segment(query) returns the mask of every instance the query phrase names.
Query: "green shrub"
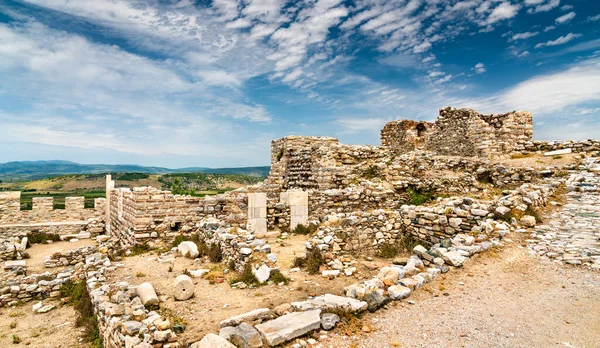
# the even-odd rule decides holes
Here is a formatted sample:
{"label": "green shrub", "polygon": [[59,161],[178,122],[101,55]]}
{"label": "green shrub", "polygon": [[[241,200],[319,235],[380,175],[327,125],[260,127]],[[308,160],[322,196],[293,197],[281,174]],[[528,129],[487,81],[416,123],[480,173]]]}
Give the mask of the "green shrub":
{"label": "green shrub", "polygon": [[221,262],[223,258],[222,250],[219,243],[212,243],[209,248],[208,251],[208,256],[210,261],[214,263]]}
{"label": "green shrub", "polygon": [[385,243],[380,245],[377,253],[375,254],[379,257],[384,258],[392,258],[404,251],[407,252],[411,252],[415,246],[419,244],[418,240],[415,239],[410,233],[406,233],[394,243]]}
{"label": "green shrub", "polygon": [[408,189],[407,192],[409,194],[410,198],[409,204],[414,205],[422,205],[427,202],[433,199],[434,199],[434,197],[433,193],[434,192],[415,189]]}
{"label": "green shrub", "polygon": [[231,285],[237,283],[241,282],[246,284],[247,285],[252,285],[257,286],[261,284],[259,282],[252,271],[252,267],[250,264],[246,264],[242,273],[238,276],[231,279],[230,282]]}
{"label": "green shrub", "polygon": [[305,257],[296,257],[293,262],[293,268],[304,268],[306,264],[307,258]]}
{"label": "green shrub", "polygon": [[273,281],[276,284],[284,283],[286,286],[289,282],[289,278],[285,277],[279,270],[274,270],[272,271],[271,272],[270,277],[269,279]]}
{"label": "green shrub", "polygon": [[312,248],[314,249],[307,253],[306,262],[305,266],[306,270],[309,274],[318,274],[320,270],[320,266],[324,264],[325,263],[325,259],[321,251],[322,250],[320,250],[316,248]]}
{"label": "green shrub", "polygon": [[302,224],[298,224],[294,229],[292,232],[293,234],[304,235],[309,235],[313,233],[317,230],[318,226],[314,224],[310,224],[307,226]]}

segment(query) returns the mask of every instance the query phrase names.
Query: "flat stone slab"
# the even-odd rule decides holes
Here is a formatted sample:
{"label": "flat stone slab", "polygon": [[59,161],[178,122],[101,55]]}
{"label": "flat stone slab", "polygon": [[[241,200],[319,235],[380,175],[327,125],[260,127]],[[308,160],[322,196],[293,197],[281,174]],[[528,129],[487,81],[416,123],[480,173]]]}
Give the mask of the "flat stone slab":
{"label": "flat stone slab", "polygon": [[235,346],[223,338],[217,335],[213,334],[208,334],[200,341],[192,344],[189,348],[235,348]]}
{"label": "flat stone slab", "polygon": [[18,268],[26,267],[26,260],[14,260],[10,261],[6,261],[4,265],[4,269],[6,270]]}
{"label": "flat stone slab", "polygon": [[572,149],[570,148],[565,149],[557,150],[546,152],[542,155],[546,156],[552,156],[568,154],[572,153]]}
{"label": "flat stone slab", "polygon": [[276,346],[301,336],[314,330],[320,329],[321,325],[321,320],[320,316],[321,310],[316,309],[304,312],[296,312],[284,315],[278,318],[255,326],[255,327],[261,334],[269,346]]}
{"label": "flat stone slab", "polygon": [[253,321],[272,318],[272,312],[267,308],[261,308],[245,313],[241,314],[237,316],[231,317],[220,322],[220,329],[228,326],[236,326],[244,322],[251,322]]}
{"label": "flat stone slab", "polygon": [[342,309],[347,312],[361,312],[366,310],[368,306],[367,302],[348,297],[326,294],[314,298],[299,302],[294,302],[290,304],[295,310],[304,311],[318,309],[324,310],[324,311],[336,309]]}

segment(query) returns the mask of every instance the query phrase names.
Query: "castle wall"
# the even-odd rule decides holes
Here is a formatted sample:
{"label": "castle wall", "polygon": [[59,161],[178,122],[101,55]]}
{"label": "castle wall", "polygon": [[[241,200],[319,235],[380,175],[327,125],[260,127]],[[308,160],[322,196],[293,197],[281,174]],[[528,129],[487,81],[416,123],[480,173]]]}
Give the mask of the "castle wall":
{"label": "castle wall", "polygon": [[65,197],[65,209],[54,209],[54,197],[33,197],[31,210],[20,210],[20,201],[21,191],[13,192],[0,192],[0,238],[22,237],[29,233],[54,233],[64,236],[79,234],[87,234],[94,236],[104,232],[103,213],[105,198],[95,199],[95,208],[87,209],[84,206],[85,197]]}

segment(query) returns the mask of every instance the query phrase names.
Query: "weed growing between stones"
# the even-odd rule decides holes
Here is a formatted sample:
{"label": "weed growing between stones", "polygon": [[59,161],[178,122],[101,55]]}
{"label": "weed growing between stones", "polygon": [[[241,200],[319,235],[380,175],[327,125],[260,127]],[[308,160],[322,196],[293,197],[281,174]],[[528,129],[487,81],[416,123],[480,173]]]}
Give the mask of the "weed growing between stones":
{"label": "weed growing between stones", "polygon": [[168,308],[164,307],[160,307],[159,314],[164,318],[168,320],[171,324],[176,325],[184,326],[187,325],[187,321],[180,316],[172,310]]}
{"label": "weed growing between stones", "polygon": [[407,192],[409,194],[410,198],[408,204],[414,205],[419,206],[417,205],[422,205],[434,199],[434,197],[433,192],[416,189],[408,189]]}
{"label": "weed growing between stones", "polygon": [[249,286],[251,285],[255,286],[259,286],[260,284],[259,282],[252,271],[252,267],[250,264],[246,264],[242,273],[239,274],[239,276],[233,278],[228,282],[231,284],[239,283],[240,282],[244,283]]}
{"label": "weed growing between stones", "polygon": [[378,167],[373,165],[366,168],[363,174],[364,177],[368,179],[372,179],[379,176],[380,172]]}
{"label": "weed growing between stones", "polygon": [[76,283],[69,281],[62,284],[60,288],[60,293],[62,297],[68,297],[68,303],[72,304],[77,313],[76,326],[85,328],[83,337],[84,341],[89,342],[93,348],[99,348],[103,347],[99,332],[97,319],[93,309],[93,307],[89,293],[84,279]]}
{"label": "weed growing between stones", "polygon": [[303,268],[310,274],[315,274],[319,273],[321,265],[325,264],[325,259],[321,251],[316,248],[307,253],[306,257],[296,257],[294,260],[293,267],[298,267]]}
{"label": "weed growing between stones", "polygon": [[28,243],[27,247],[29,247],[33,244],[48,244],[48,241],[56,242],[60,241],[60,236],[57,234],[52,233],[36,232],[29,232],[28,234],[27,232]]}
{"label": "weed growing between stones", "polygon": [[298,224],[294,229],[292,232],[293,234],[304,235],[309,235],[313,233],[317,230],[318,226],[314,224],[310,224],[306,226],[302,224]]}
{"label": "weed growing between stones", "polygon": [[415,246],[419,244],[418,240],[413,237],[411,233],[406,233],[394,243],[385,243],[380,246],[377,256],[383,258],[392,258],[398,255],[403,252],[411,252]]}
{"label": "weed growing between stones", "polygon": [[271,271],[270,277],[269,279],[273,281],[275,284],[279,284],[284,283],[282,284],[287,285],[289,282],[289,278],[288,278],[282,274],[279,270],[273,270],[274,271]]}
{"label": "weed growing between stones", "polygon": [[223,254],[220,245],[216,243],[212,243],[209,248],[208,251],[208,256],[211,262],[216,263],[221,262],[223,258]]}
{"label": "weed growing between stones", "polygon": [[540,223],[543,222],[541,215],[536,209],[531,206],[528,206],[524,213],[524,215],[529,215],[534,217],[536,221],[536,223]]}

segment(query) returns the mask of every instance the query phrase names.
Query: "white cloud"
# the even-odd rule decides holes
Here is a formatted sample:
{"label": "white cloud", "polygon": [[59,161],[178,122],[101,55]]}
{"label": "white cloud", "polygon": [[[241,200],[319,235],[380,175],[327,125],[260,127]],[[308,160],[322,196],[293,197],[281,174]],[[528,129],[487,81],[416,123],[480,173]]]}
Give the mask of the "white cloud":
{"label": "white cloud", "polygon": [[468,103],[482,112],[497,112],[497,110],[528,110],[539,116],[548,115],[570,106],[575,106],[583,103],[596,102],[600,101],[600,93],[598,93],[598,87],[600,80],[600,59],[595,58],[577,63],[563,71],[538,76],[522,82],[511,88],[487,99],[462,101],[460,104]]}
{"label": "white cloud", "polygon": [[555,22],[559,24],[562,24],[567,22],[574,18],[576,15],[576,13],[575,12],[571,12],[556,18]]}
{"label": "white cloud", "polygon": [[493,10],[489,16],[487,20],[487,24],[492,24],[502,20],[509,19],[515,17],[520,9],[520,5],[513,5],[509,2],[503,2]]}
{"label": "white cloud", "polygon": [[432,71],[427,75],[430,77],[436,77],[445,75],[445,73],[440,71]]}
{"label": "white cloud", "polygon": [[480,74],[486,72],[486,71],[485,67],[483,63],[478,63],[471,69],[473,70],[478,74]]}
{"label": "white cloud", "polygon": [[530,2],[526,1],[527,6],[528,5],[538,5],[533,8],[529,8],[527,12],[531,14],[536,13],[543,12],[547,12],[559,6],[560,4],[560,0],[548,0],[546,1],[534,1]]}
{"label": "white cloud", "polygon": [[560,8],[562,12],[563,11],[567,11],[570,10],[574,8],[572,5],[564,5]]}
{"label": "white cloud", "polygon": [[520,58],[528,56],[531,53],[527,51],[523,51],[522,53],[518,54],[518,58],[519,56]]}
{"label": "white cloud", "polygon": [[424,42],[420,44],[413,47],[413,52],[416,53],[420,53],[428,51],[432,46],[430,42]]}
{"label": "white cloud", "polygon": [[576,34],[570,33],[568,34],[560,37],[554,40],[550,40],[544,43],[538,43],[535,47],[535,48],[539,48],[549,46],[555,46],[564,44],[569,42],[572,40],[582,36],[581,34]]}
{"label": "white cloud", "polygon": [[516,41],[526,39],[532,37],[533,37],[539,34],[539,32],[535,31],[537,32],[527,32],[515,34],[509,39],[509,43],[511,41]]}
{"label": "white cloud", "polygon": [[600,14],[594,16],[590,16],[586,19],[589,21],[596,21],[600,20]]}
{"label": "white cloud", "polygon": [[544,32],[547,32],[556,28],[557,27],[553,25],[549,25],[551,26],[548,26],[544,28]]}

